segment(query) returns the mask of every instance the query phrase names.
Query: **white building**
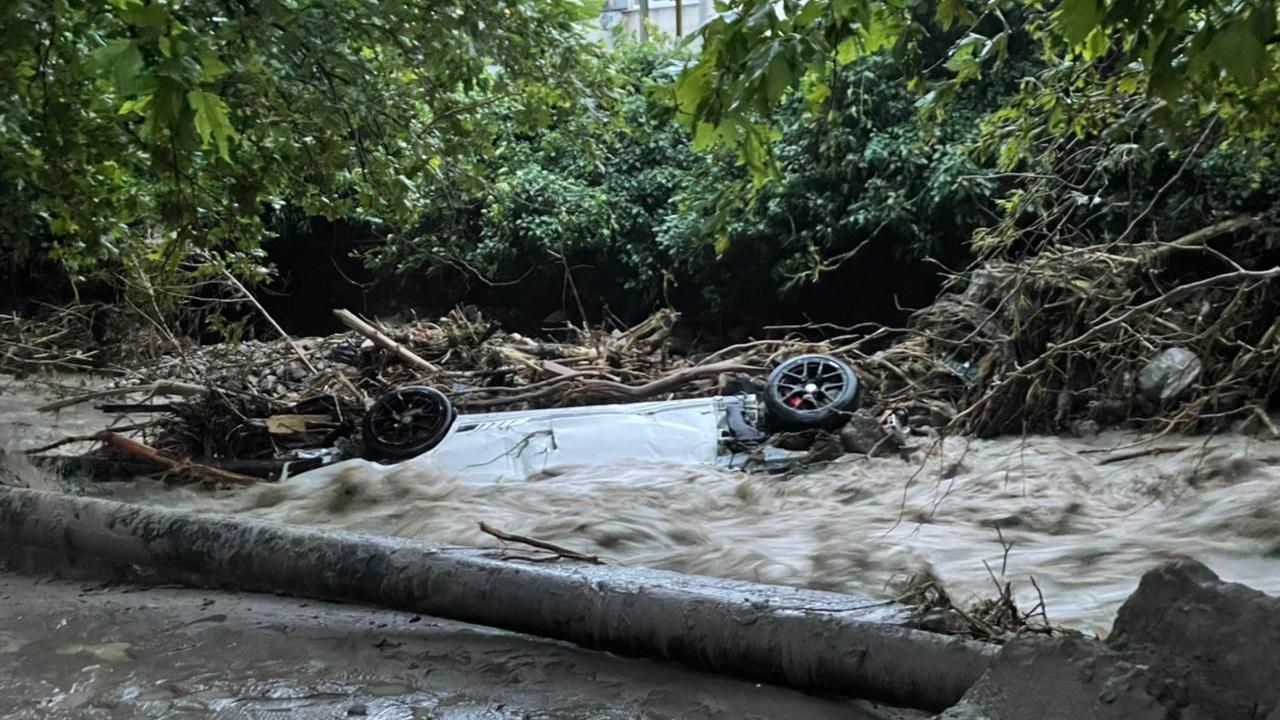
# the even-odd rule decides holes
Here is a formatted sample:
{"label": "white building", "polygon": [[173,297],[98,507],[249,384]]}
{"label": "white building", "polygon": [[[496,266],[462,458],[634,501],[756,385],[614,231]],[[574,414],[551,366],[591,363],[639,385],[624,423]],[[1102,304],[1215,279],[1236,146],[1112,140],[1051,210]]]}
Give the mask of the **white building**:
{"label": "white building", "polygon": [[717,15],[713,0],[681,0],[681,26],[677,28],[677,0],[606,0],[599,19],[599,26],[606,37],[617,26],[623,27],[637,37],[641,37],[642,19],[647,5],[649,23],[659,31],[673,37],[694,35],[700,27]]}

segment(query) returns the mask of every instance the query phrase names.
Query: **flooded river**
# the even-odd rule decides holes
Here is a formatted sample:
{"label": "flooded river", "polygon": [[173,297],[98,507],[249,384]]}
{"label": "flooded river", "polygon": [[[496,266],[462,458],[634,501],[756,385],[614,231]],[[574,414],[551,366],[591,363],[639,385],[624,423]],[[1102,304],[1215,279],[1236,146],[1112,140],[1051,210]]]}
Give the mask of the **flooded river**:
{"label": "flooded river", "polygon": [[[86,491],[125,500],[249,516],[284,522],[398,535],[452,546],[494,546],[496,540],[478,529],[481,521],[510,532],[538,538],[621,563],[740,579],[893,596],[899,583],[915,573],[933,573],[959,602],[995,594],[990,570],[1007,576],[1023,609],[1038,602],[1032,576],[1045,596],[1049,620],[1105,635],[1117,608],[1146,569],[1177,554],[1197,557],[1225,578],[1280,594],[1280,442],[1233,434],[1192,438],[1109,431],[1088,439],[1038,437],[979,440],[952,439],[913,460],[850,457],[785,478],[698,467],[642,466],[584,468],[522,484],[481,484],[356,461],[298,476],[284,483],[212,494],[197,487],[165,488],[154,482],[93,484]],[[75,433],[103,419],[72,415],[41,418],[11,394],[0,407],[23,443]]]}

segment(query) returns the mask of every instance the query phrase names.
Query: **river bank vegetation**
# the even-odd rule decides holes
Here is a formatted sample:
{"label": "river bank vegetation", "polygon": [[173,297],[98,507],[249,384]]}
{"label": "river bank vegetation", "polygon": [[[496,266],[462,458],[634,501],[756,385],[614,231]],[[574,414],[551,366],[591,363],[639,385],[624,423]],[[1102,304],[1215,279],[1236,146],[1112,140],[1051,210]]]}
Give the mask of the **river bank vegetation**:
{"label": "river bank vegetation", "polygon": [[[1082,416],[1102,421],[1172,412],[1134,399],[1134,378],[1160,349],[1187,346],[1203,365],[1195,408],[1180,424],[1262,413],[1274,397],[1280,370],[1274,273],[1280,196],[1277,144],[1280,48],[1274,3],[1155,0],[970,1],[814,0],[805,3],[738,0],[701,30],[697,47],[668,38],[591,40],[584,27],[600,8],[568,0],[517,0],[499,3],[264,2],[116,0],[100,5],[20,0],[0,12],[0,244],[12,308],[29,314],[32,300],[99,299],[117,311],[97,339],[141,325],[171,345],[187,334],[210,340],[272,333],[247,298],[273,286],[272,242],[323,223],[359,238],[358,259],[384,287],[430,287],[434,313],[460,302],[516,305],[535,318],[556,311],[576,324],[672,307],[689,319],[761,325],[778,318],[778,303],[805,292],[822,304],[826,321],[901,323],[897,294],[924,305],[905,336],[878,335],[866,352],[888,351],[887,392],[927,398],[967,430],[987,433],[1062,428]],[[304,283],[309,267],[294,267],[292,283]],[[389,307],[414,309],[411,294]]]}

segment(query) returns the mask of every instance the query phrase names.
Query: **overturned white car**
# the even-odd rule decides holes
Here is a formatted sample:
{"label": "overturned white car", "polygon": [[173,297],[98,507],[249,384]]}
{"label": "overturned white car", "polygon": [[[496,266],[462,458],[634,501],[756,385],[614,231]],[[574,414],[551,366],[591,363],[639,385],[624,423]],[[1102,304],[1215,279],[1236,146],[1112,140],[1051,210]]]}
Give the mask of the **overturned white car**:
{"label": "overturned white car", "polygon": [[803,355],[783,362],[771,373],[759,397],[753,394],[639,403],[458,415],[446,396],[433,388],[415,386],[400,388],[380,398],[363,418],[362,431],[366,457],[381,462],[404,462],[437,473],[485,481],[518,481],[557,474],[572,467],[638,462],[712,465],[736,467],[782,462],[788,454],[762,444],[770,431],[830,426],[841,423],[860,402],[860,385],[847,364],[826,355]]}

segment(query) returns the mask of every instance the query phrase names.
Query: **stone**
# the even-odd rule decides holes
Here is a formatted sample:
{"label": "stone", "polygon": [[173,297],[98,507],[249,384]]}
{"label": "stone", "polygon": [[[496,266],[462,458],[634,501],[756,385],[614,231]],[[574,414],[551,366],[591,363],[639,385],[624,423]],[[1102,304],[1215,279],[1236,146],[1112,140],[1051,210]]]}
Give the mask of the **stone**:
{"label": "stone", "polygon": [[1164,350],[1140,370],[1137,377],[1137,389],[1145,397],[1153,401],[1168,401],[1181,396],[1198,378],[1202,371],[1201,360],[1190,350],[1183,347],[1175,347]]}
{"label": "stone", "polygon": [[937,716],[938,720],[993,720],[982,709],[970,704],[962,702]]}
{"label": "stone", "polygon": [[1070,426],[1070,432],[1073,437],[1085,439],[1096,437],[1099,433],[1100,429],[1098,423],[1091,419],[1082,419],[1071,422]]}
{"label": "stone", "polygon": [[1118,650],[1140,652],[1153,656],[1153,665],[1163,674],[1184,678],[1192,704],[1204,708],[1209,718],[1260,720],[1280,706],[1280,599],[1240,584],[1224,582],[1205,565],[1186,558],[1162,565],[1144,575],[1137,589],[1120,609],[1107,644]]}
{"label": "stone", "polygon": [[970,629],[964,617],[954,610],[948,609],[935,608],[927,612],[924,616],[920,618],[917,624],[920,629],[944,634],[961,636],[967,633]]}
{"label": "stone", "polygon": [[304,365],[299,361],[294,361],[286,364],[281,373],[284,379],[294,382],[299,382],[306,379],[308,372]]}
{"label": "stone", "polygon": [[969,714],[943,715],[949,718],[981,718],[991,720],[1181,720],[1177,707],[1176,688],[1171,688],[1137,659],[1113,650],[1095,640],[1069,635],[1054,637],[1027,635],[1013,640],[1003,648],[991,667],[966,694],[961,704]]}
{"label": "stone", "polygon": [[852,413],[848,422],[839,432],[840,442],[846,452],[865,454],[889,454],[897,450],[899,446],[894,437],[888,433],[878,419],[867,409],[860,409]]}
{"label": "stone", "polygon": [[1205,566],[1190,559],[1166,563],[1144,575],[1137,589],[1121,608],[1107,642],[1070,635],[1051,637],[1028,635],[1014,639],[1003,648],[990,668],[945,717],[951,720],[1087,720],[1280,720],[1280,599],[1238,584],[1224,582]]}

